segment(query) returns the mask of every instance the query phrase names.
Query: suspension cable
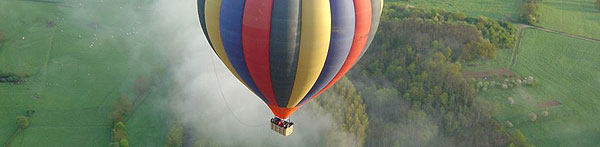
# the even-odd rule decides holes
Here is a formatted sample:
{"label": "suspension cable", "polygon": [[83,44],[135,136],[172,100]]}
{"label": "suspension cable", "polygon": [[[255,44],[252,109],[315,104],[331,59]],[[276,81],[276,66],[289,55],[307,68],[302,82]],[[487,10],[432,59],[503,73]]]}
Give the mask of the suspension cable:
{"label": "suspension cable", "polygon": [[213,64],[213,68],[216,80],[217,80],[217,84],[219,88],[220,95],[223,100],[225,103],[225,105],[228,109],[233,115],[233,116],[239,123],[244,125],[248,127],[257,127],[264,126],[269,123],[253,124],[248,124],[245,122],[240,120],[230,107],[228,102],[225,97],[218,74],[217,75],[216,63],[214,60],[214,56],[211,56],[211,60]]}

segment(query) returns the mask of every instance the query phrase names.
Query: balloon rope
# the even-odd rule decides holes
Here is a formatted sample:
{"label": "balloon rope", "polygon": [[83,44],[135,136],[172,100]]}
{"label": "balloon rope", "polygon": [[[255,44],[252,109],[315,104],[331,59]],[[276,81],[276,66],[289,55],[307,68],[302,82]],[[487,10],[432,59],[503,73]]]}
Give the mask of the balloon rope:
{"label": "balloon rope", "polygon": [[228,102],[225,97],[223,90],[221,86],[221,82],[220,82],[218,74],[217,75],[216,63],[214,60],[214,56],[211,56],[211,60],[213,64],[213,68],[215,76],[217,81],[217,85],[218,85],[221,97],[225,103],[225,105],[228,109],[233,115],[233,116],[239,123],[244,125],[248,127],[257,127],[264,126],[269,123],[256,124],[248,124],[240,120],[237,116],[232,110],[230,107]]}

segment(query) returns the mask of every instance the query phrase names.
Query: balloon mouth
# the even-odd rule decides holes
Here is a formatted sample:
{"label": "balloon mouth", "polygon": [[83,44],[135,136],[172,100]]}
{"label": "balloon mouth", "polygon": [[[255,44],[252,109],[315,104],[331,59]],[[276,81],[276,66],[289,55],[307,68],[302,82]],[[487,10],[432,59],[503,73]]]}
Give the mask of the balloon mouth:
{"label": "balloon mouth", "polygon": [[275,116],[281,119],[286,119],[290,117],[298,108],[299,107],[289,108],[283,107],[279,107],[275,105],[268,105],[272,112]]}

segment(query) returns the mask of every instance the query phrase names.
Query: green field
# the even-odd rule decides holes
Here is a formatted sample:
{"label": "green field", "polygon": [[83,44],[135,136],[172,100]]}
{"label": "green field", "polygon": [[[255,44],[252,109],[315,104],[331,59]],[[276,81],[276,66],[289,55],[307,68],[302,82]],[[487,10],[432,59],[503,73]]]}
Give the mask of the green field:
{"label": "green field", "polygon": [[467,15],[472,16],[485,16],[501,20],[505,18],[511,20],[518,20],[519,6],[521,0],[412,0],[408,1],[398,0],[385,0],[385,2],[399,2],[422,8],[437,8],[452,11],[459,11]]}
{"label": "green field", "polygon": [[[143,9],[145,1],[88,1],[84,3],[75,1],[2,0],[0,4],[0,31],[4,32],[6,40],[0,47],[0,72],[24,73],[30,76],[23,84],[0,83],[0,144],[4,144],[16,130],[16,116],[25,114],[28,109],[37,111],[31,119],[31,125],[12,142],[11,146],[62,146],[67,144],[71,146],[109,146],[111,123],[108,116],[119,95],[128,95],[135,98],[133,90],[134,80],[141,74],[156,76],[157,71],[164,70],[165,61],[157,60],[161,55],[147,36],[152,36],[151,29],[139,24],[150,21],[149,17],[153,13],[146,13]],[[128,123],[131,133],[130,145],[147,146],[162,145],[166,128],[165,111],[156,109],[158,105],[166,103],[164,88],[156,88],[140,106]]]}
{"label": "green field", "polygon": [[541,21],[539,25],[551,29],[561,31],[593,38],[600,39],[600,11],[595,6],[595,0],[542,0],[541,3],[539,12],[541,16]]}
{"label": "green field", "polygon": [[[493,102],[497,112],[495,116],[499,121],[503,123],[509,120],[526,135],[530,142],[538,146],[593,146],[600,143],[600,134],[597,133],[600,129],[597,123],[600,119],[599,113],[600,97],[600,63],[600,43],[585,41],[545,32],[527,29],[524,34],[517,62],[513,70],[522,76],[533,76],[538,81],[534,87],[522,87],[510,90],[495,89],[483,92],[480,96]],[[541,108],[535,105],[553,100],[559,100],[563,105]],[[531,112],[535,112],[539,119],[535,122],[528,121],[527,114]],[[514,105],[509,104],[507,97],[512,97],[516,100]],[[545,110],[549,112],[549,117],[541,117],[541,112]]]}

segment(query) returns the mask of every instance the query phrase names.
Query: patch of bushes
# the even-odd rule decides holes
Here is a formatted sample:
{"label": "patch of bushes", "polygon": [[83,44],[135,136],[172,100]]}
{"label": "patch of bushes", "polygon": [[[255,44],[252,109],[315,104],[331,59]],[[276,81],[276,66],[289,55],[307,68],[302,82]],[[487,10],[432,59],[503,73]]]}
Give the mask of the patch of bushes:
{"label": "patch of bushes", "polygon": [[464,45],[462,59],[469,61],[469,60],[478,59],[493,59],[496,57],[497,53],[497,48],[492,45],[488,40],[480,40],[478,41],[472,41]]}
{"label": "patch of bushes", "polygon": [[112,132],[112,139],[111,146],[114,147],[129,147],[128,140],[128,136],[125,124],[124,122],[118,121],[114,126],[111,132]]}
{"label": "patch of bushes", "polygon": [[520,16],[521,20],[525,23],[530,24],[532,25],[537,23],[540,22],[540,16],[538,12],[539,7],[538,6],[538,1],[540,0],[523,0],[523,4],[521,5]]}
{"label": "patch of bushes", "polygon": [[0,73],[0,83],[8,83],[19,84],[23,82],[25,82],[25,80],[28,76],[28,75],[22,72],[17,74],[13,73]]}
{"label": "patch of bushes", "polygon": [[19,131],[23,131],[24,129],[28,128],[30,124],[29,117],[23,116],[17,116],[16,118],[17,122],[16,122],[19,127],[19,129],[18,127]]}
{"label": "patch of bushes", "polygon": [[600,0],[596,0],[596,6],[600,11]]}
{"label": "patch of bushes", "polygon": [[511,135],[512,135],[513,139],[512,143],[511,143],[507,146],[512,147],[532,147],[533,145],[527,143],[527,138],[522,133],[519,129],[515,129]]}
{"label": "patch of bushes", "polygon": [[492,80],[498,78],[488,79],[475,79],[475,89],[478,91],[486,91],[489,89],[496,88],[507,89],[514,88],[522,86],[535,86],[536,80],[531,76],[523,78],[515,77],[511,77],[505,78],[502,80],[498,81]]}

